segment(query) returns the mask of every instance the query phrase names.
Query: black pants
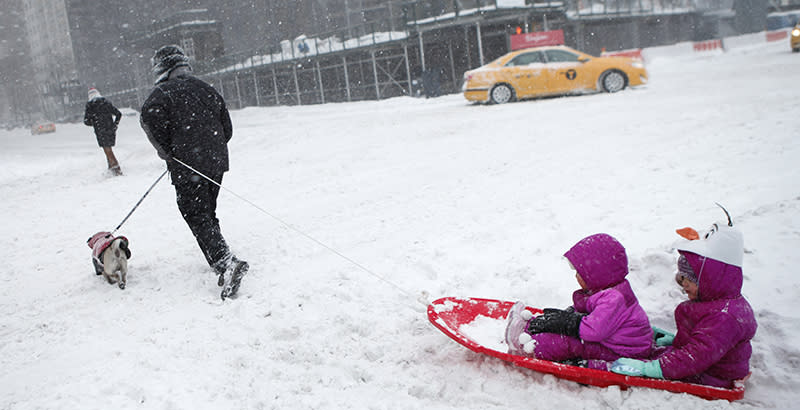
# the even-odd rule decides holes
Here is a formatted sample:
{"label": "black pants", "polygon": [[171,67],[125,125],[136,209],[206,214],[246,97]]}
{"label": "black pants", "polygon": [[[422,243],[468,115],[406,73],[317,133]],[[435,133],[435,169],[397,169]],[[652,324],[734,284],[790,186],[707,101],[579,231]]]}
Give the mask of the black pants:
{"label": "black pants", "polygon": [[[184,219],[194,235],[209,265],[218,273],[224,272],[230,260],[231,254],[228,246],[220,231],[219,221],[216,216],[216,204],[219,191],[219,186],[196,174],[190,173],[177,172],[172,174],[173,182],[176,191],[177,205]],[[221,185],[223,174],[208,176]]]}

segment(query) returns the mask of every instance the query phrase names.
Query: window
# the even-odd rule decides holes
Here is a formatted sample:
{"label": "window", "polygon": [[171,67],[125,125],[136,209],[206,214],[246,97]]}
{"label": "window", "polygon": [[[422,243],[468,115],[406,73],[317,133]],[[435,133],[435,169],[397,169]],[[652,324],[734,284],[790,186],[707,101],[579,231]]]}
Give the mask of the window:
{"label": "window", "polygon": [[181,40],[181,47],[184,51],[185,55],[191,59],[195,60],[195,50],[193,38],[184,38],[182,39]]}
{"label": "window", "polygon": [[515,57],[505,65],[510,67],[515,66],[522,66],[534,63],[545,63],[541,52],[537,51],[536,52],[532,52],[521,54]]}
{"label": "window", "polygon": [[554,49],[556,50],[545,50],[547,61],[551,63],[556,62],[578,62],[579,56],[573,53],[563,50]]}

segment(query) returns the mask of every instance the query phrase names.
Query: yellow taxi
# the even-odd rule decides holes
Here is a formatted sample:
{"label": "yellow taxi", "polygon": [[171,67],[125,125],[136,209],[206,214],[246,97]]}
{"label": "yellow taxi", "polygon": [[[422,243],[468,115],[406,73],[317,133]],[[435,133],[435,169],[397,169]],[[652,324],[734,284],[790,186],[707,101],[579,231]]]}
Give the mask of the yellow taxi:
{"label": "yellow taxi", "polygon": [[800,21],[799,21],[792,30],[790,34],[790,42],[791,48],[793,52],[800,52]]}
{"label": "yellow taxi", "polygon": [[31,130],[31,135],[36,135],[46,133],[51,133],[56,131],[55,123],[41,121],[32,125]]}
{"label": "yellow taxi", "polygon": [[515,100],[541,96],[601,91],[612,93],[622,90],[626,87],[646,84],[648,78],[646,69],[640,59],[628,57],[596,57],[565,46],[544,46],[513,51],[479,68],[465,72],[462,90],[465,98],[470,101],[500,104]]}

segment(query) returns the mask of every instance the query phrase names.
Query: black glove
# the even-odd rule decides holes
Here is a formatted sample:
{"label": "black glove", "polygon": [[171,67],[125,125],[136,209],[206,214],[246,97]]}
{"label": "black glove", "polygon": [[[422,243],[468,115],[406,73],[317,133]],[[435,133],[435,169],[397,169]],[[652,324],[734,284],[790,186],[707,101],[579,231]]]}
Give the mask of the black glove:
{"label": "black glove", "polygon": [[532,319],[528,325],[528,333],[534,334],[539,333],[554,333],[579,338],[579,328],[581,321],[585,314],[578,313],[557,309],[548,308],[543,310],[543,314]]}

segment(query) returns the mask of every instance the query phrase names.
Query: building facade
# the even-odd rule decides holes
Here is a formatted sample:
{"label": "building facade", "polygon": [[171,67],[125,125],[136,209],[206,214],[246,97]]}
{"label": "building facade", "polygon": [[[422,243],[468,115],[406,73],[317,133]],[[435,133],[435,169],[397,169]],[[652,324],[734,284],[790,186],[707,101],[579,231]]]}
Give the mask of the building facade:
{"label": "building facade", "polygon": [[[16,71],[28,73],[29,84],[22,85],[21,79],[4,80],[5,96],[16,96],[24,89],[31,97],[33,107],[24,108],[26,115],[11,113],[12,108],[23,110],[19,105],[4,103],[6,117],[39,116],[52,120],[78,117],[85,103],[87,87],[95,87],[111,98],[125,90],[138,89],[150,83],[149,62],[153,50],[164,44],[179,44],[191,55],[198,70],[204,70],[223,54],[248,54],[256,50],[273,51],[280,46],[281,41],[304,35],[311,36],[327,35],[341,37],[355,37],[374,32],[402,30],[402,8],[400,0],[302,0],[290,2],[278,0],[228,0],[223,3],[207,0],[180,0],[159,5],[149,0],[0,0],[8,11],[0,16],[9,19],[19,18],[23,23],[17,26],[25,35],[4,34],[10,30],[3,24],[3,38],[25,38],[24,51],[13,61],[0,55],[0,63],[8,65],[28,65],[28,69]],[[139,96],[134,100],[119,103],[134,107],[141,102]],[[14,70],[3,70],[4,76],[11,76]],[[19,85],[12,90],[11,83]]]}
{"label": "building facade", "polygon": [[25,29],[23,10],[21,0],[0,0],[0,33],[0,124],[10,127],[28,125],[35,120],[34,115],[39,109],[40,104],[33,76],[29,75],[31,65],[28,50],[27,33]]}
{"label": "building facade", "polygon": [[76,92],[79,86],[75,56],[73,51],[65,0],[22,0],[21,7],[29,49],[28,56],[30,64],[30,74],[34,82],[35,91],[40,97],[39,115],[49,120],[62,119],[73,116],[68,107],[77,96]]}

